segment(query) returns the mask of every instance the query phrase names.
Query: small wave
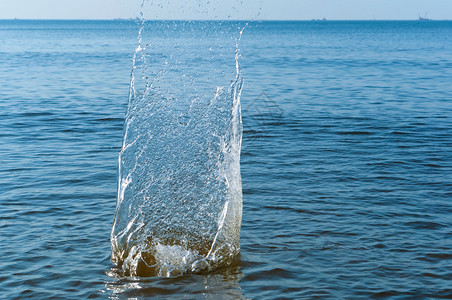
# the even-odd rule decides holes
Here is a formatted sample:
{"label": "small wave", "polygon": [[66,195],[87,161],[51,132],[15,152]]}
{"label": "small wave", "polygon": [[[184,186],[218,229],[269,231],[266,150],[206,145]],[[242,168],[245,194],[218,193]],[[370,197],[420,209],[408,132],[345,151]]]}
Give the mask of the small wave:
{"label": "small wave", "polygon": [[338,132],[339,135],[369,135],[373,134],[372,132],[364,131],[341,131],[343,132]]}

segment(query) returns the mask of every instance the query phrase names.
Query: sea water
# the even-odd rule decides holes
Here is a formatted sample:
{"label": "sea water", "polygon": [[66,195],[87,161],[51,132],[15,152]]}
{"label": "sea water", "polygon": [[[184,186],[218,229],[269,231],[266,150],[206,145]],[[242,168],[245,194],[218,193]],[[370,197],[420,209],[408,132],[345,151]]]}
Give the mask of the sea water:
{"label": "sea water", "polygon": [[[132,60],[140,24],[133,21],[11,21],[0,21],[0,152],[1,156],[0,199],[0,293],[7,298],[143,298],[153,296],[172,298],[334,298],[451,298],[451,271],[452,123],[452,55],[451,51],[452,23],[447,21],[321,22],[249,22],[240,41],[241,67],[244,83],[241,97],[243,133],[240,170],[243,190],[243,207],[239,260],[230,266],[205,273],[179,277],[134,278],[116,275],[111,259],[110,234],[115,213],[118,177],[118,155],[122,147],[124,118],[127,108]],[[233,50],[227,68],[234,80],[235,64]],[[177,122],[185,123],[189,120],[183,115]],[[169,254],[182,249],[171,248]]]}

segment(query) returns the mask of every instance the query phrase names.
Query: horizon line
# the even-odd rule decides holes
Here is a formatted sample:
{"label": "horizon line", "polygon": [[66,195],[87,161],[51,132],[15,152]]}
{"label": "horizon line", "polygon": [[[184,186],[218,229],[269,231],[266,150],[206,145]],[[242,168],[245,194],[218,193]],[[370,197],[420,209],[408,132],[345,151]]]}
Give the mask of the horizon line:
{"label": "horizon line", "polygon": [[[147,19],[144,21],[222,21],[220,22],[229,21],[235,21],[258,22],[275,21],[282,22],[286,21],[290,22],[293,21],[299,22],[316,21],[324,22],[333,21],[419,21],[423,22],[428,21],[452,21],[452,19],[429,19],[425,20],[415,19],[336,19],[316,18],[311,19],[247,19]],[[93,19],[85,18],[60,18],[62,19],[54,18],[0,18],[0,21],[135,21],[141,19],[137,17],[132,17],[130,18],[97,18]]]}

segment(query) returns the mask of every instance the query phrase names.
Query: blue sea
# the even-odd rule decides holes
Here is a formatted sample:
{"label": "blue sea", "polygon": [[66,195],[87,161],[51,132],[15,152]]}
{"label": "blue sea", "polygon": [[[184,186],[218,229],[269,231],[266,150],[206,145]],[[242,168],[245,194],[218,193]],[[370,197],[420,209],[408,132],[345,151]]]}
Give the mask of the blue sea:
{"label": "blue sea", "polygon": [[78,21],[2,20],[0,27],[0,297],[7,299],[144,299],[152,297],[167,299],[356,299],[382,298],[399,299],[452,298],[452,21],[352,21],[248,22],[240,42],[240,61],[244,84],[241,98],[243,127],[241,170],[243,193],[243,210],[240,257],[233,265],[207,273],[174,277],[137,278],[112,276],[110,237],[115,212],[118,175],[118,155],[122,146],[124,118],[128,99],[133,54],[136,48],[139,25],[133,21]]}

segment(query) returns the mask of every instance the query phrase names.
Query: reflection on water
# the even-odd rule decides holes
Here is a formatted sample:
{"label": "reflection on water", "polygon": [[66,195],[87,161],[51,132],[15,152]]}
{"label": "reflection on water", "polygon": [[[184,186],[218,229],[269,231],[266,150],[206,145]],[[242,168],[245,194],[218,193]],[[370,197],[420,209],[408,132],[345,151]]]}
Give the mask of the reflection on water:
{"label": "reflection on water", "polygon": [[170,278],[164,277],[147,278],[131,277],[127,278],[116,276],[115,269],[108,273],[115,278],[111,281],[106,283],[105,288],[111,299],[118,299],[138,297],[147,297],[164,296],[171,297],[177,295],[178,299],[183,295],[193,297],[193,296],[211,299],[240,299],[244,298],[239,283],[240,279],[244,276],[238,261],[234,266],[226,268],[220,269],[213,273]]}

